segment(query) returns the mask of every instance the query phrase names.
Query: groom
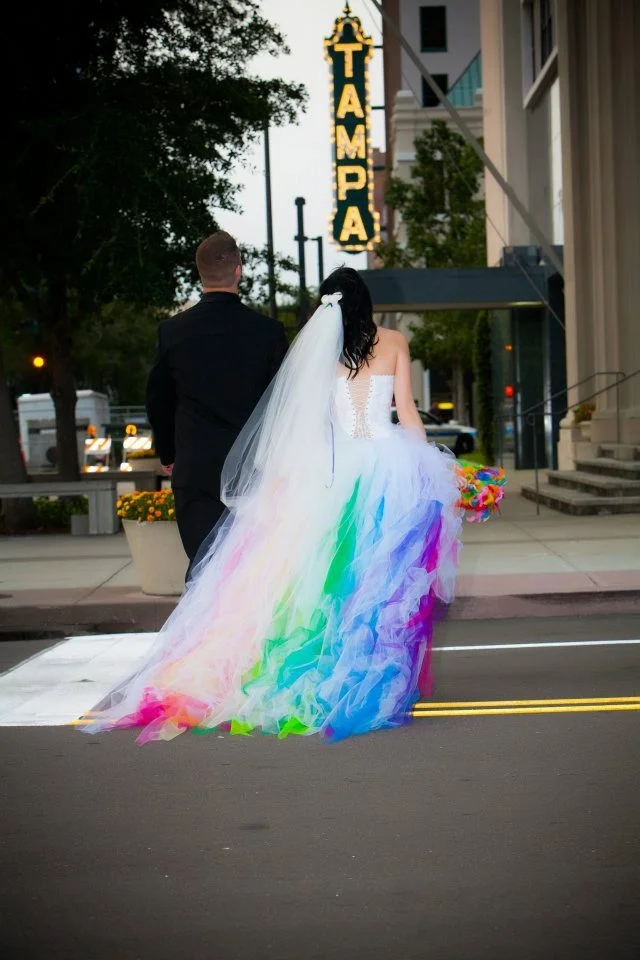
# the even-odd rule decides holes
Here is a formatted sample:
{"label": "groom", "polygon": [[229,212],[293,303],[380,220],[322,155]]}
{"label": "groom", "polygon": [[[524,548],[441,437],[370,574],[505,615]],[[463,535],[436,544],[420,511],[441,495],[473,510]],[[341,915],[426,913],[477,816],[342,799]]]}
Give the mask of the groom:
{"label": "groom", "polygon": [[191,566],[200,546],[221,516],[224,508],[220,500],[220,484],[223,464],[235,440],[284,358],[288,345],[282,324],[254,311],[241,303],[238,293],[242,260],[235,240],[227,232],[218,232],[203,240],[196,252],[196,263],[204,293],[196,305],[163,321],[159,326],[156,360],[149,377],[147,389],[147,411],[163,470],[172,480],[179,533]]}

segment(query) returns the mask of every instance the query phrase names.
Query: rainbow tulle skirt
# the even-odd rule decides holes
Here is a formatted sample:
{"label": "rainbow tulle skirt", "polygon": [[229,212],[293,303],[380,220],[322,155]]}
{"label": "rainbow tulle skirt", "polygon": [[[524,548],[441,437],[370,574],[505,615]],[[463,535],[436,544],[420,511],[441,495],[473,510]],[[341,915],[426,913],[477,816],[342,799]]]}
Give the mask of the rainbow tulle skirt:
{"label": "rainbow tulle skirt", "polygon": [[333,477],[301,485],[284,478],[267,490],[262,486],[222,522],[181,601],[164,626],[148,660],[97,707],[83,730],[92,733],[123,727],[141,728],[138,742],[172,738],[187,730],[200,733],[223,729],[239,735],[259,731],[281,737],[318,733],[329,740],[403,724],[418,696],[429,688],[429,652],[437,607],[453,599],[462,516],[489,515],[501,495],[499,473],[485,475],[399,430],[384,440],[350,440],[337,448]]}

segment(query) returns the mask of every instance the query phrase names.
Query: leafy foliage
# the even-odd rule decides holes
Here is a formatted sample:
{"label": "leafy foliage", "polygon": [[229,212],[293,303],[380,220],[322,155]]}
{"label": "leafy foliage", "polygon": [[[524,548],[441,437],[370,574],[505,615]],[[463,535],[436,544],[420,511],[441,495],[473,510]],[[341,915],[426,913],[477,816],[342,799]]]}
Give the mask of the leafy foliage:
{"label": "leafy foliage", "polygon": [[151,307],[138,306],[119,301],[115,301],[100,308],[79,325],[74,337],[73,350],[73,365],[78,385],[104,392],[117,403],[143,404],[147,376],[154,354],[157,324],[165,312]]}
{"label": "leafy foliage", "polygon": [[595,403],[591,402],[585,402],[576,407],[574,411],[574,425],[591,421],[596,409]]}
{"label": "leafy foliage", "polygon": [[174,496],[171,490],[163,490],[158,492],[152,491],[141,491],[122,495],[117,501],[117,514],[121,519],[134,520],[140,523],[164,521],[175,521],[175,505]]}
{"label": "leafy foliage", "polygon": [[[261,248],[242,246],[242,277],[240,285],[240,293],[244,300],[256,309],[268,313],[269,299],[268,276],[268,252],[266,247]],[[283,299],[288,300],[296,297],[298,292],[297,277],[293,283],[287,281],[283,275],[288,274],[297,275],[299,270],[298,265],[294,260],[276,253],[274,259],[276,286],[276,293],[279,305]]]}
{"label": "leafy foliage", "polygon": [[82,495],[74,497],[39,497],[34,499],[39,522],[44,529],[66,529],[70,527],[72,515],[88,515],[88,499]]}
{"label": "leafy foliage", "polygon": [[491,334],[491,320],[489,315],[485,310],[478,314],[475,325],[473,358],[474,374],[476,383],[478,400],[477,423],[480,441],[486,457],[486,462],[493,464],[495,456],[495,446],[494,441],[495,433]]}
{"label": "leafy foliage", "polygon": [[63,476],[77,473],[74,424],[75,386],[72,361],[80,327],[97,322],[107,304],[128,304],[125,310],[169,308],[193,284],[193,253],[199,241],[216,227],[215,210],[238,208],[231,173],[266,120],[276,124],[293,120],[305,97],[301,86],[250,77],[247,66],[256,54],[287,52],[282,35],[260,15],[259,5],[251,0],[71,0],[64,4],[38,4],[37,17],[30,6],[14,4],[5,12],[3,26],[6,39],[3,61],[12,108],[4,117],[4,135],[12,149],[2,151],[2,218],[0,291],[17,295],[41,335],[49,356]]}
{"label": "leafy foliage", "polygon": [[436,120],[415,139],[416,156],[409,181],[392,177],[386,195],[387,202],[402,215],[402,235],[378,246],[377,251],[385,267],[471,267],[486,264],[484,203],[480,195],[483,169],[479,158],[458,133],[450,129],[444,121]]}
{"label": "leafy foliage", "polygon": [[434,311],[424,315],[421,323],[411,326],[413,336],[410,345],[412,358],[421,360],[425,368],[440,369],[449,367],[454,360],[467,370],[471,366],[472,356],[473,331],[476,315],[474,311]]}
{"label": "leafy foliage", "polygon": [[[392,177],[387,193],[387,202],[402,216],[398,236],[376,248],[385,267],[470,267],[483,265],[486,261],[484,203],[480,196],[482,164],[461,136],[438,119],[415,139],[416,158],[408,181]],[[412,327],[411,355],[430,369],[458,367],[470,368],[472,359],[473,329],[476,315],[474,311],[434,311],[423,314],[421,323]]]}

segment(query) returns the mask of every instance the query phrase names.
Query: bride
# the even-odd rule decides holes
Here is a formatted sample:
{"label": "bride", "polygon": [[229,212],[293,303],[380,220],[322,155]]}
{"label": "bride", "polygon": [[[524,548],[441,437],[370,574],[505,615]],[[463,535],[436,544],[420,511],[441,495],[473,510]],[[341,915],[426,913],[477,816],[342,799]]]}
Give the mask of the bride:
{"label": "bride", "polygon": [[[94,710],[84,731],[95,732],[124,727],[143,727],[137,742],[172,738],[190,727],[200,732],[222,728],[245,735],[255,729],[279,736],[319,733],[330,740],[405,723],[414,701],[428,688],[429,654],[436,603],[453,599],[462,515],[461,486],[467,485],[466,507],[487,513],[485,492],[497,503],[501,495],[491,474],[462,475],[453,457],[428,442],[412,396],[408,343],[400,333],[375,327],[369,290],[355,270],[341,267],[323,282],[321,304],[293,344],[279,372],[228,457],[222,479],[222,498],[229,510],[204,544],[187,590],[160,633],[148,660]],[[400,425],[391,423],[390,408],[394,399]]]}

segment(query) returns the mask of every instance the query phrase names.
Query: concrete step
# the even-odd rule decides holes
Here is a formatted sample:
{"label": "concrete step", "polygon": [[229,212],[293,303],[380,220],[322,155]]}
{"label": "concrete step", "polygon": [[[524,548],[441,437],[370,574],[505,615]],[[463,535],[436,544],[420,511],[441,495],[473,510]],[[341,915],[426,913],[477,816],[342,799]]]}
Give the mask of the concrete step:
{"label": "concrete step", "polygon": [[566,514],[580,516],[602,514],[640,513],[640,497],[605,497],[595,496],[579,490],[563,488],[549,484],[540,484],[538,494],[534,486],[525,486],[521,487],[521,493],[525,498]]}
{"label": "concrete step", "polygon": [[633,444],[609,443],[599,444],[599,452],[600,456],[614,459],[620,461],[640,461],[640,446]]}
{"label": "concrete step", "polygon": [[599,497],[627,497],[640,496],[640,479],[625,479],[577,470],[573,471],[551,471],[547,473],[549,485],[581,491]]}
{"label": "concrete step", "polygon": [[640,481],[640,461],[625,461],[607,457],[597,457],[588,459],[579,459],[575,461],[576,471]]}

